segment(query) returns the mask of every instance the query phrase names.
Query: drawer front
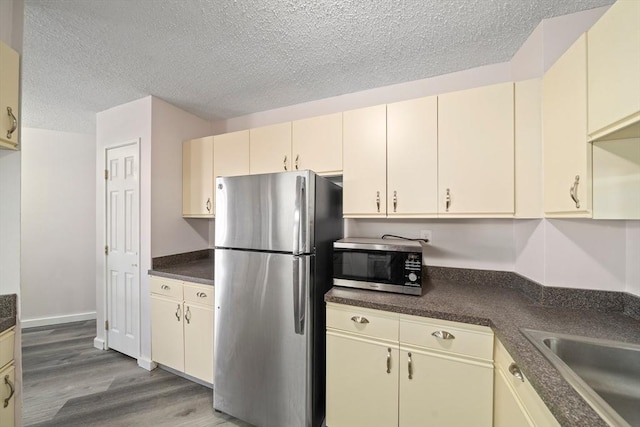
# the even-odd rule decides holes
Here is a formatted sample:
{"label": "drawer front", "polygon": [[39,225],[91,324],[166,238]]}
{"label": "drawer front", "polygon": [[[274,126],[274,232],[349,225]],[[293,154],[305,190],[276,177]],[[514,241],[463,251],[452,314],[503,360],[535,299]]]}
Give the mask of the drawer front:
{"label": "drawer front", "polygon": [[353,306],[341,305],[327,304],[327,328],[331,328],[339,330],[376,338],[398,341],[398,315],[393,313],[361,308]]}
{"label": "drawer front", "polygon": [[9,364],[14,358],[14,353],[15,331],[13,327],[8,330],[4,331],[0,336],[0,369]]}
{"label": "drawer front", "polygon": [[400,343],[408,344],[430,349],[487,360],[493,360],[493,333],[490,328],[476,325],[469,325],[462,323],[445,321],[434,319],[403,315],[400,319]]}
{"label": "drawer front", "polygon": [[205,305],[209,306],[213,306],[214,302],[214,286],[204,286],[196,285],[185,283],[183,288],[184,294],[184,301],[188,303],[193,303]]}
{"label": "drawer front", "polygon": [[499,340],[495,339],[495,367],[502,373],[503,377],[518,397],[527,413],[536,426],[560,427],[558,422],[532,386],[529,381],[519,369],[513,371],[520,374],[521,378],[516,377],[510,370],[511,366],[517,367],[517,365]]}
{"label": "drawer front", "polygon": [[150,289],[151,293],[168,297],[177,299],[182,301],[183,297],[183,282],[177,280],[159,277],[157,276],[150,276]]}

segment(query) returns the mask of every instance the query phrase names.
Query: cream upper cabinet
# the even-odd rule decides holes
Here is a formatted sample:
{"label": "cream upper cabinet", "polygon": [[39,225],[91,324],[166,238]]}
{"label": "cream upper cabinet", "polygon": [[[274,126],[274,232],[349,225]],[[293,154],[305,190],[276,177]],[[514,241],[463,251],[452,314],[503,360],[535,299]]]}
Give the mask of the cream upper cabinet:
{"label": "cream upper cabinet", "polygon": [[439,215],[445,217],[453,216],[494,217],[513,216],[514,212],[514,86],[512,82],[445,94],[438,97],[438,181]]}
{"label": "cream upper cabinet", "polygon": [[214,137],[204,137],[183,142],[183,206],[182,213],[184,217],[203,217],[212,218],[214,214],[213,199],[214,195],[213,186],[214,182],[213,165]]}
{"label": "cream upper cabinet", "polygon": [[389,104],[387,106],[387,217],[437,217],[438,149],[437,97],[433,96]]}
{"label": "cream upper cabinet", "polygon": [[[250,173],[249,166],[249,129],[242,131],[234,132],[213,136],[213,166],[214,186],[216,177],[247,175]],[[214,187],[213,198],[213,212],[215,215],[215,189]]]}
{"label": "cream upper cabinet", "polygon": [[542,78],[515,82],[515,216],[519,218],[543,218],[542,161]]}
{"label": "cream upper cabinet", "polygon": [[386,217],[387,188],[386,175],[386,104],[344,112],[343,122],[343,212],[345,217]]}
{"label": "cream upper cabinet", "polygon": [[294,170],[304,170],[309,169],[321,175],[336,175],[341,174],[343,169],[342,160],[343,143],[342,126],[342,113],[333,114],[292,121],[292,157]]}
{"label": "cream upper cabinet", "polygon": [[560,425],[536,392],[518,366],[513,360],[500,341],[495,339],[495,360],[494,417],[494,427],[556,427]]}
{"label": "cream upper cabinet", "polygon": [[270,173],[288,171],[292,171],[291,146],[291,122],[288,122],[279,124],[257,128],[250,129],[250,173],[255,174]]}
{"label": "cream upper cabinet", "polygon": [[[593,26],[588,32],[588,132],[591,139],[640,137],[640,2],[636,0],[618,0]],[[631,129],[624,129],[631,124],[636,125]]]}
{"label": "cream upper cabinet", "polygon": [[543,159],[544,181],[544,209],[546,217],[591,217],[591,162],[592,154],[591,147],[587,142],[587,36],[583,34],[557,61],[543,76]]}
{"label": "cream upper cabinet", "polygon": [[17,149],[19,141],[20,120],[19,113],[19,84],[20,80],[19,61],[19,54],[4,43],[0,41],[0,148],[11,149]]}

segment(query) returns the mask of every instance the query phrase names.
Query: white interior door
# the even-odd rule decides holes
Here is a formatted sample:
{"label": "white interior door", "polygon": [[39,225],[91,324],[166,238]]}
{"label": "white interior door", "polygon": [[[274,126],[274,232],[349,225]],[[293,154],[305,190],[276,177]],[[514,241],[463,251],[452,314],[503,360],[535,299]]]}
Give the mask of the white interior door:
{"label": "white interior door", "polygon": [[134,358],[139,358],[139,255],[139,167],[137,143],[109,149],[106,154],[106,169],[108,174],[106,181],[106,273],[107,309],[106,318],[108,322],[107,331],[107,346]]}

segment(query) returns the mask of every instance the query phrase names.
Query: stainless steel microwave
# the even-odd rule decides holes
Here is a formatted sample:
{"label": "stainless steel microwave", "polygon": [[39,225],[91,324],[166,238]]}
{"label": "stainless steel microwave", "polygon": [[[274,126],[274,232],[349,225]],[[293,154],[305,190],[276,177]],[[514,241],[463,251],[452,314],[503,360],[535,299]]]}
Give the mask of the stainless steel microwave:
{"label": "stainless steel microwave", "polygon": [[422,245],[417,241],[394,239],[346,238],[334,242],[333,263],[333,285],[340,286],[415,295],[422,295]]}

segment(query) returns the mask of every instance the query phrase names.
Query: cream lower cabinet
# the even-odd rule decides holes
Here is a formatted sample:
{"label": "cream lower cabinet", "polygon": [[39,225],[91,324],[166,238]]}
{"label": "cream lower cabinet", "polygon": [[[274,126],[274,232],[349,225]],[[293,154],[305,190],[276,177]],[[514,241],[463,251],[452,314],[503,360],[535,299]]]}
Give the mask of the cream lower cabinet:
{"label": "cream lower cabinet", "polygon": [[20,70],[19,71],[20,63],[19,54],[4,43],[0,41],[0,148],[18,150],[20,126],[19,96]]}
{"label": "cream lower cabinet", "polygon": [[183,217],[196,217],[213,218],[214,214],[214,191],[213,187],[214,183],[214,178],[213,165],[214,137],[206,137],[202,138],[189,140],[183,142],[183,182],[183,204],[182,213]]}
{"label": "cream lower cabinet", "polygon": [[426,425],[492,426],[493,334],[488,328],[333,304],[327,304],[327,427],[354,426],[397,426],[406,427]]}
{"label": "cream lower cabinet", "polygon": [[209,383],[213,383],[213,333],[214,329],[213,304],[213,287],[151,276],[151,304],[152,360],[158,363]]}
{"label": "cream lower cabinet", "polygon": [[0,427],[13,427],[15,424],[15,380],[14,351],[15,327],[0,333]]}
{"label": "cream lower cabinet", "polygon": [[556,427],[560,425],[533,388],[501,343],[496,338],[495,343],[495,367],[494,374],[495,378],[494,395],[494,427]]}
{"label": "cream lower cabinet", "polygon": [[337,175],[342,173],[343,167],[342,151],[343,147],[343,113],[337,113],[293,121],[292,125],[292,154],[294,170],[304,170],[309,169],[321,175]]}
{"label": "cream lower cabinet", "polygon": [[281,172],[292,170],[291,148],[292,138],[291,122],[287,122],[273,125],[250,129],[250,160],[249,164],[250,170],[250,174],[257,174]]}

